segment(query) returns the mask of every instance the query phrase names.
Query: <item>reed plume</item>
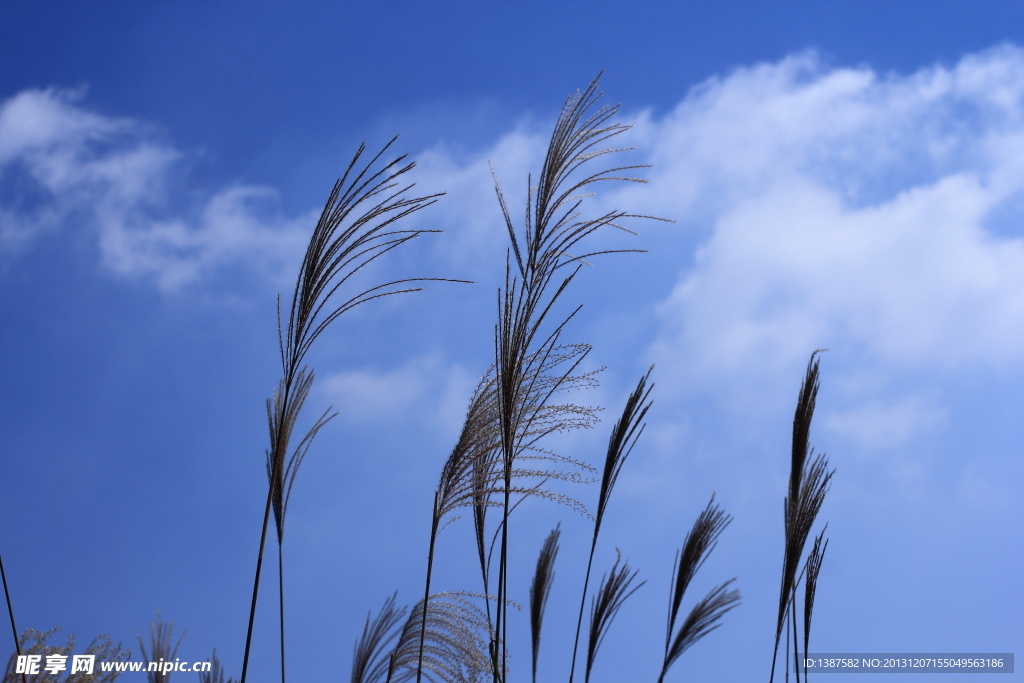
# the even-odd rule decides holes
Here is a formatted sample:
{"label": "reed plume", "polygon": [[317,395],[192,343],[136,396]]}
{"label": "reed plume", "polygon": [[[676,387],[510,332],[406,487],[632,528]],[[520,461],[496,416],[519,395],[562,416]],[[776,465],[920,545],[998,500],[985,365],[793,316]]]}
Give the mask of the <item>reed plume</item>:
{"label": "reed plume", "polygon": [[[807,539],[826,496],[834,470],[828,470],[828,458],[823,454],[814,455],[809,442],[810,429],[819,388],[819,350],[812,353],[800,390],[793,425],[793,436],[788,494],[784,502],[785,542],[775,642],[770,680],[774,679],[778,648],[786,619],[790,618],[792,622],[794,664],[798,664],[799,643],[797,639],[796,604],[799,565]],[[817,576],[824,550],[817,541],[807,566],[812,568],[814,573],[813,584],[810,588],[811,605],[805,604],[805,644],[809,639],[809,623],[813,606],[813,595],[817,585]],[[800,669],[797,665],[796,680],[800,680]]]}
{"label": "reed plume", "polygon": [[[574,367],[589,350],[589,346],[577,344],[556,348],[542,358],[536,354],[527,359],[526,383],[518,397],[518,410],[530,418],[523,422],[524,432],[518,435],[524,447],[519,459],[524,464],[513,467],[511,492],[518,495],[543,497],[582,511],[584,505],[572,497],[543,487],[548,480],[583,482],[582,473],[590,469],[588,465],[539,446],[539,441],[548,434],[592,427],[597,420],[596,409],[569,402],[555,404],[550,401],[552,394],[596,385],[596,371],[568,375],[560,370],[567,365]],[[438,533],[455,519],[454,515],[461,507],[472,507],[477,543],[485,596],[488,592],[488,564],[484,538],[487,507],[499,505],[493,498],[503,493],[504,472],[501,466],[499,414],[496,389],[497,381],[493,365],[480,382],[472,397],[459,439],[445,463],[434,499],[424,596],[429,595]],[[490,616],[490,602],[485,605]]]}
{"label": "reed plume", "polygon": [[[398,643],[390,656],[387,683],[398,683],[422,676],[433,683],[453,681],[478,681],[492,670],[488,645],[494,639],[487,616],[471,600],[476,595],[454,592],[432,594],[426,601],[419,601],[409,615],[399,637]],[[421,639],[421,627],[425,613],[427,626],[425,639]]]}
{"label": "reed plume", "polygon": [[391,660],[390,656],[393,650],[390,645],[400,634],[398,627],[402,624],[407,608],[396,608],[395,603],[397,593],[386,600],[376,617],[371,618],[368,613],[362,634],[354,649],[351,678],[351,683],[382,683],[387,677]]}
{"label": "reed plume", "polygon": [[[354,276],[380,257],[423,234],[435,230],[401,230],[394,227],[395,223],[435,202],[440,195],[410,196],[413,184],[401,185],[402,176],[415,166],[402,155],[387,163],[381,161],[394,142],[394,138],[368,162],[361,164],[366,145],[360,146],[340,179],[335,183],[315,228],[301,265],[292,297],[286,325],[282,324],[280,296],[278,300],[278,336],[282,375],[276,394],[268,404],[271,441],[267,455],[269,484],[255,576],[240,683],[245,683],[269,519],[276,500],[280,500],[279,531],[283,528],[285,502],[296,472],[309,443],[328,418],[328,410],[313,426],[289,460],[290,438],[302,404],[308,394],[313,375],[303,364],[312,345],[338,317],[357,306],[381,297],[421,290],[417,283],[440,278],[417,278],[393,280],[361,290],[339,301],[340,291]],[[285,473],[291,464],[291,475],[287,483]],[[282,679],[284,654],[282,632]]]}
{"label": "reed plume", "polygon": [[[572,254],[583,239],[607,225],[631,232],[618,221],[639,216],[616,210],[593,218],[583,218],[579,209],[593,183],[609,180],[642,181],[618,174],[641,167],[629,166],[586,172],[582,169],[593,161],[618,150],[599,147],[605,142],[629,128],[610,121],[618,111],[617,105],[592,109],[600,97],[597,77],[585,91],[569,95],[557,120],[535,189],[530,177],[522,238],[519,237],[497,178],[494,184],[511,244],[506,259],[505,282],[498,295],[498,321],[495,332],[495,351],[503,481],[501,539],[498,575],[495,630],[498,641],[505,642],[507,582],[508,517],[515,461],[523,455],[526,446],[523,435],[532,433],[531,422],[538,412],[522,412],[521,392],[531,393],[528,358],[544,364],[559,346],[562,330],[579,308],[549,326],[550,314],[587,258],[603,252]],[[504,680],[503,654],[494,653],[493,681]],[[558,387],[557,380],[550,391],[541,394],[541,406]],[[575,364],[566,371],[565,378],[573,372]]]}
{"label": "reed plume", "polygon": [[602,579],[597,592],[592,600],[585,680],[588,683],[596,656],[612,622],[623,604],[633,593],[646,583],[645,580],[634,586],[632,585],[639,571],[632,571],[628,563],[623,561],[617,550],[617,558],[611,569]]}
{"label": "reed plume", "polygon": [[716,506],[713,494],[711,500],[698,517],[685,539],[682,547],[677,553],[673,571],[663,664],[658,681],[662,681],[670,668],[686,650],[708,633],[719,627],[721,618],[738,604],[740,599],[740,591],[727,589],[735,579],[731,579],[712,590],[693,607],[676,632],[675,627],[686,590],[695,575],[717,544],[718,538],[731,521],[731,517]]}
{"label": "reed plume", "polygon": [[532,657],[532,680],[536,683],[537,677],[537,670],[543,618],[554,577],[554,565],[559,549],[560,526],[556,526],[550,533],[542,546],[537,563],[534,577],[530,589],[530,614]]}

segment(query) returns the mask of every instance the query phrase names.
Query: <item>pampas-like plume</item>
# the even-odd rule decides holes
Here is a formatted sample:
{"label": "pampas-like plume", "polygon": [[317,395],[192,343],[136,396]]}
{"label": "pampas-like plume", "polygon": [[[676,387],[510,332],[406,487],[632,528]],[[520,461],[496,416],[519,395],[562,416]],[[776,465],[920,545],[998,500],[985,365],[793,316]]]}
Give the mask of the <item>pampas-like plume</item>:
{"label": "pampas-like plume", "polygon": [[530,614],[532,649],[532,678],[535,683],[537,678],[537,668],[543,618],[554,577],[554,564],[559,548],[560,527],[556,526],[545,540],[538,558],[534,578],[530,588]]}
{"label": "pampas-like plume", "polygon": [[[393,143],[393,139],[367,163],[360,165],[366,146],[360,146],[342,176],[334,185],[308,245],[295,285],[286,324],[282,324],[280,296],[278,300],[278,336],[282,375],[269,417],[271,440],[268,452],[269,485],[256,569],[240,683],[245,683],[269,518],[276,498],[282,501],[280,508],[283,514],[286,495],[286,461],[293,465],[291,480],[311,439],[327,419],[327,413],[316,422],[296,451],[299,457],[288,461],[291,434],[302,404],[308,393],[313,374],[304,367],[304,361],[313,343],[341,315],[359,305],[381,297],[420,290],[414,284],[439,278],[419,278],[392,280],[360,291],[339,301],[337,295],[352,278],[377,259],[415,238],[432,230],[398,230],[393,227],[396,222],[434,203],[440,194],[415,197],[408,195],[413,185],[400,186],[401,177],[415,166],[403,155],[386,164],[380,161]],[[278,514],[279,534],[283,526],[283,515]]]}
{"label": "pampas-like plume", "polygon": [[[589,163],[616,150],[599,147],[629,127],[611,122],[619,107],[607,106],[592,110],[600,96],[597,77],[584,92],[569,95],[558,118],[535,190],[530,178],[525,213],[525,226],[520,240],[497,179],[496,190],[510,240],[510,250],[506,260],[505,281],[498,298],[499,319],[494,333],[503,479],[501,543],[497,590],[496,637],[504,643],[508,617],[504,607],[507,595],[508,518],[514,463],[526,450],[523,435],[534,433],[530,422],[544,411],[522,412],[521,392],[531,393],[528,358],[544,364],[558,346],[561,332],[575,311],[548,328],[548,316],[577,273],[584,259],[602,252],[572,254],[581,241],[604,226],[615,226],[632,233],[618,222],[636,216],[615,210],[593,218],[582,218],[579,208],[593,183],[608,180],[638,181],[619,174],[639,167],[632,166],[585,172],[581,169]],[[493,681],[504,680],[503,655],[494,659]],[[557,383],[541,399],[541,406],[557,388]],[[557,277],[565,266],[569,271],[561,280]],[[571,375],[574,366],[564,374]]]}
{"label": "pampas-like plume", "polygon": [[727,590],[736,579],[731,579],[712,590],[694,606],[680,627],[667,653],[661,674],[658,679],[660,683],[671,666],[685,651],[703,637],[720,626],[720,619],[729,611],[739,604],[740,594],[738,590]]}
{"label": "pampas-like plume", "polygon": [[[418,602],[407,619],[396,647],[391,655],[387,683],[399,683],[410,680],[419,675],[434,683],[454,681],[478,681],[492,669],[488,648],[493,637],[487,617],[473,602],[469,593],[445,592],[429,596],[428,600]],[[425,611],[427,626],[422,657],[420,653],[420,628]]]}
{"label": "pampas-like plume", "polygon": [[[331,414],[329,407],[307,432],[283,467],[280,479],[275,481],[274,474],[278,467],[275,453],[268,450],[266,454],[266,465],[269,483],[274,485],[272,503],[279,543],[283,541],[284,529],[287,507],[298,470],[314,438],[320,429],[338,413]],[[314,379],[313,371],[304,369],[299,371],[292,389],[292,401],[286,405],[284,398],[287,388],[282,380],[272,399],[266,401],[268,424],[271,443],[290,442],[292,432],[301,410],[307,398]]]}
{"label": "pampas-like plume", "polygon": [[[809,443],[809,435],[819,387],[819,350],[812,353],[800,390],[794,418],[790,476],[788,494],[784,503],[785,521],[785,544],[778,610],[776,635],[770,680],[774,679],[777,654],[782,632],[787,616],[793,619],[794,649],[793,656],[797,659],[796,594],[799,566],[804,547],[827,493],[834,470],[828,470],[828,459],[824,454],[814,455]],[[810,611],[805,605],[805,622],[809,620]],[[811,463],[807,465],[808,458],[812,458]],[[805,640],[810,637],[807,630]]]}
{"label": "pampas-like plume", "polygon": [[630,571],[629,563],[622,561],[621,554],[617,552],[617,558],[610,571],[602,579],[597,592],[592,600],[590,626],[585,681],[589,681],[593,665],[598,651],[606,635],[611,624],[625,600],[647,582],[643,581],[631,588],[639,570]]}
{"label": "pampas-like plume", "polygon": [[368,613],[362,634],[354,649],[351,678],[351,683],[382,683],[387,676],[390,663],[390,644],[399,635],[398,626],[401,624],[407,608],[395,608],[397,593],[386,600],[377,616],[373,618]]}
{"label": "pampas-like plume", "polygon": [[[526,466],[512,468],[512,478],[517,482],[510,491],[550,499],[584,512],[585,507],[575,499],[528,483],[530,479],[557,480],[581,483],[586,481],[585,475],[594,470],[587,464],[540,447],[540,440],[550,434],[594,427],[599,409],[571,403],[552,404],[549,400],[555,393],[596,386],[598,370],[571,376],[561,369],[568,365],[574,368],[589,351],[589,345],[575,344],[558,347],[541,359],[538,353],[527,359],[528,370],[524,375],[525,383],[518,395],[517,412],[529,418],[522,422],[523,432],[517,435],[524,449],[518,460],[528,462]],[[458,441],[444,465],[435,497],[434,518],[441,529],[454,520],[449,517],[462,507],[482,508],[480,515],[482,521],[487,507],[500,506],[492,498],[504,491],[500,449],[501,437],[496,378],[493,366],[478,385],[472,397]],[[483,537],[483,523],[479,533]]]}
{"label": "pampas-like plume", "polygon": [[[486,507],[498,505],[492,498],[503,493],[504,474],[500,456],[500,431],[495,375],[493,366],[480,382],[471,400],[459,439],[442,469],[439,485],[435,492],[424,592],[425,599],[430,592],[436,538],[440,530],[456,519],[452,515],[461,507],[472,506],[477,544],[485,595],[488,589],[485,544]],[[554,404],[546,400],[551,390],[560,392],[596,385],[595,372],[566,376],[558,369],[567,364],[575,365],[590,349],[585,345],[569,345],[557,349],[542,362],[534,356],[528,359],[528,385],[519,395],[521,411],[531,417],[523,423],[532,431],[520,435],[526,447],[520,461],[530,461],[530,466],[514,467],[511,474],[514,483],[511,489],[513,493],[543,497],[583,511],[583,505],[573,498],[544,488],[543,483],[550,479],[577,482],[583,481],[581,473],[589,469],[587,465],[537,446],[537,442],[548,434],[582,428],[590,428],[597,419],[595,409],[570,403]],[[542,483],[530,486],[528,481],[540,478]],[[425,622],[420,629],[425,633]]]}
{"label": "pampas-like plume", "polygon": [[686,650],[705,635],[719,626],[721,617],[739,604],[740,597],[739,590],[726,590],[735,579],[730,580],[714,589],[693,607],[673,639],[673,634],[684,595],[692,579],[715,547],[719,536],[732,519],[715,504],[713,494],[711,500],[698,517],[684,542],[682,549],[677,552],[673,575],[666,635],[665,652],[659,683],[663,680],[670,667]]}

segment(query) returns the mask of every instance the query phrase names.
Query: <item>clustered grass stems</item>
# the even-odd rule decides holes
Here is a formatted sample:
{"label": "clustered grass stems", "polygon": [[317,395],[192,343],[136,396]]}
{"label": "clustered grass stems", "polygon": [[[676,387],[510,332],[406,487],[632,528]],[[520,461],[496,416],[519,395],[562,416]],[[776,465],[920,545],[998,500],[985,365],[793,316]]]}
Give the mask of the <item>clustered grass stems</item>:
{"label": "clustered grass stems", "polygon": [[532,680],[536,683],[543,617],[554,578],[554,565],[559,549],[560,527],[556,526],[549,534],[542,546],[538,559],[533,580],[530,589],[530,614],[532,657]]}
{"label": "clustered grass stems", "polygon": [[[166,662],[174,659],[185,633],[184,631],[172,647],[173,622],[163,622],[158,611],[154,622],[150,622],[150,650],[147,654],[145,645],[141,637],[136,633],[143,659],[147,666],[152,662]],[[170,679],[170,672],[159,671],[147,671],[147,683],[167,683]]]}
{"label": "clustered grass stems", "polygon": [[[495,639],[492,643],[493,681],[504,681],[507,581],[508,521],[514,464],[524,451],[523,435],[533,433],[529,423],[539,413],[522,411],[521,394],[531,392],[528,359],[536,358],[543,362],[558,346],[561,332],[578,308],[546,332],[549,315],[587,257],[601,253],[571,254],[583,238],[608,225],[629,231],[617,222],[635,216],[616,210],[594,218],[582,218],[578,210],[591,184],[607,180],[644,181],[616,174],[639,166],[611,168],[587,174],[580,170],[589,162],[618,150],[599,147],[607,140],[627,130],[628,126],[611,122],[619,107],[607,106],[591,111],[600,96],[597,78],[584,90],[568,97],[556,123],[537,185],[527,193],[524,233],[520,241],[497,179],[496,190],[512,246],[506,259],[505,281],[498,298],[499,317],[495,335],[495,351],[503,481],[501,539],[496,601]],[[557,389],[557,381],[540,405]],[[559,279],[558,274],[568,267],[568,273]]]}
{"label": "clustered grass stems", "polygon": [[[819,349],[811,355],[800,390],[794,418],[790,476],[788,492],[784,505],[785,519],[785,544],[778,610],[777,627],[770,680],[774,680],[774,675],[779,644],[786,619],[791,619],[793,639],[793,656],[796,669],[796,680],[800,681],[799,642],[797,638],[796,603],[799,564],[807,540],[827,493],[834,470],[828,470],[828,458],[823,454],[814,455],[809,443],[809,434],[819,388]],[[827,541],[822,545],[823,530],[816,540],[806,565],[804,633],[805,653],[809,637],[810,621],[819,570]]]}
{"label": "clustered grass stems", "polygon": [[717,544],[718,538],[731,521],[730,517],[715,504],[713,494],[711,500],[698,517],[684,541],[683,547],[677,553],[673,571],[663,664],[658,680],[661,683],[670,668],[683,653],[704,636],[721,625],[720,620],[729,611],[739,604],[740,594],[738,590],[729,590],[734,578],[713,589],[693,607],[676,632],[675,627],[684,595],[693,578]]}
{"label": "clustered grass stems", "polygon": [[578,617],[569,681],[573,681],[584,608],[599,533],[611,494],[622,467],[640,436],[645,426],[642,422],[652,403],[648,398],[653,385],[647,386],[653,366],[639,381],[636,387],[627,400],[621,416],[614,426],[609,441],[604,464],[591,544]]}
{"label": "clustered grass stems", "polygon": [[[365,289],[337,303],[336,296],[344,285],[375,260],[415,238],[432,230],[401,230],[393,228],[395,223],[432,204],[441,195],[409,196],[412,184],[400,185],[401,177],[415,166],[404,155],[384,164],[381,159],[394,143],[394,138],[368,162],[361,164],[366,145],[360,146],[342,176],[334,185],[307,248],[294,289],[286,326],[281,325],[281,306],[278,298],[279,348],[283,374],[276,394],[270,403],[269,486],[256,569],[241,677],[241,683],[245,683],[269,518],[275,499],[281,499],[279,522],[283,526],[285,489],[289,488],[310,440],[327,419],[327,413],[317,421],[289,460],[290,438],[313,376],[304,366],[304,360],[312,345],[339,316],[359,305],[380,297],[420,290],[413,284],[440,278],[418,278],[394,280]],[[293,466],[288,484],[285,475],[287,462]]]}

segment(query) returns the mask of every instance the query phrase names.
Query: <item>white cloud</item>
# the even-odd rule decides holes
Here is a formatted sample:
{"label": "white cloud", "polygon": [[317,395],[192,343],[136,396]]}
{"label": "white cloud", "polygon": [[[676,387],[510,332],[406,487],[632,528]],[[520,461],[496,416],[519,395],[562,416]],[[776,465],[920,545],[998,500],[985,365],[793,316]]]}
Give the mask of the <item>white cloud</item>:
{"label": "white cloud", "polygon": [[854,348],[882,364],[924,367],[982,363],[999,367],[1024,365],[1024,233],[1018,228],[1009,234],[993,225],[1000,212],[1024,194],[1024,50],[1006,47],[969,57],[951,68],[937,66],[906,76],[877,74],[868,68],[829,68],[812,52],[741,70],[699,86],[662,121],[642,116],[639,145],[652,150],[654,203],[661,214],[702,228],[696,259],[658,310],[663,327],[653,348],[659,364],[699,385],[726,376],[794,371],[815,347]]}
{"label": "white cloud", "polygon": [[[621,142],[638,147],[636,162],[651,162],[650,185],[603,189],[596,202],[680,220],[678,227],[647,230],[637,246],[651,247],[646,267],[677,271],[677,284],[657,308],[661,328],[650,350],[660,369],[694,388],[745,373],[794,373],[814,348],[844,346],[887,364],[923,367],[977,363],[1020,366],[1024,360],[1024,244],[1011,207],[1024,204],[1024,51],[1003,47],[907,75],[880,74],[867,67],[834,69],[809,52],[737,70],[696,87],[663,117],[640,113],[637,128]],[[299,252],[311,216],[282,217],[273,210],[274,192],[265,188],[234,186],[213,193],[205,205],[165,216],[154,209],[181,154],[137,122],[98,115],[81,107],[81,92],[47,90],[23,92],[0,105],[0,174],[18,173],[32,180],[34,196],[16,196],[17,188],[0,195],[0,250],[12,253],[85,212],[94,220],[103,263],[115,273],[151,279],[165,289],[179,288],[231,263],[273,269]],[[424,227],[442,227],[453,233],[434,245],[466,276],[480,279],[504,250],[505,239],[487,161],[493,160],[515,220],[521,221],[525,176],[542,158],[547,133],[523,124],[483,149],[463,154],[441,145],[418,155],[417,181],[450,194],[413,221]],[[683,242],[664,233],[692,234],[698,242],[693,264],[672,249]]]}
{"label": "white cloud", "polygon": [[244,263],[249,268],[274,276],[295,265],[307,240],[310,227],[316,223],[317,215],[313,211],[300,218],[288,220],[277,216],[265,217],[260,207],[276,200],[276,193],[266,187],[237,186],[221,190],[207,202],[198,218],[190,222],[181,219],[163,220],[137,218],[128,214],[113,212],[104,218],[100,241],[104,263],[117,273],[153,278],[162,289],[173,290],[198,279],[205,273],[227,264]]}
{"label": "white cloud", "polygon": [[228,187],[213,193],[204,205],[177,210],[169,218],[158,210],[182,153],[159,141],[155,133],[139,122],[100,115],[85,109],[80,103],[85,91],[48,90],[25,91],[0,104],[0,178],[9,186],[0,197],[0,253],[18,254],[44,235],[86,224],[94,230],[103,264],[115,274],[149,279],[166,291],[181,288],[226,265],[241,264],[273,274],[296,262],[315,214],[292,219],[281,217],[272,210],[276,195],[268,188],[248,186]]}

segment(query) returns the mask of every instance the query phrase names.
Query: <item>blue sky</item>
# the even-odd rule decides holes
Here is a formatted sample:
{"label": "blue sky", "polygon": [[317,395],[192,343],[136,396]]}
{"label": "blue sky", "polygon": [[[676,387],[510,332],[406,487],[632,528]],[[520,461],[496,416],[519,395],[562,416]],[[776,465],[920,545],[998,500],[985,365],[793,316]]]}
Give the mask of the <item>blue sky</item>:
{"label": "blue sky", "polygon": [[[491,362],[494,303],[507,245],[487,162],[492,162],[515,214],[564,97],[602,71],[606,102],[622,104],[627,162],[650,163],[646,185],[610,186],[591,200],[594,211],[616,208],[671,218],[675,224],[638,222],[636,237],[610,233],[595,244],[648,251],[597,259],[570,294],[585,305],[566,337],[592,344],[591,366],[608,368],[582,401],[607,408],[598,429],[557,440],[561,452],[596,462],[625,396],[651,363],[655,385],[647,430],[622,475],[602,532],[597,569],[611,566],[617,546],[648,582],[623,608],[598,660],[594,681],[649,680],[657,673],[673,553],[711,494],[735,518],[697,579],[693,597],[735,575],[744,603],[675,665],[670,680],[739,681],[768,678],[782,549],[782,514],[793,406],[809,353],[827,347],[812,441],[838,471],[821,515],[831,538],[818,590],[811,650],[841,652],[1014,652],[1024,641],[1021,592],[1024,317],[1024,8],[1010,3],[716,3],[716,7],[599,3],[413,4],[341,9],[328,4],[112,4],[7,3],[0,10],[0,283],[3,458],[0,543],[20,629],[61,626],[84,642],[102,632],[133,646],[157,610],[187,632],[179,656],[202,660],[215,647],[232,675],[239,673],[266,487],[264,401],[278,381],[274,296],[287,295],[322,203],[360,141],[376,149],[391,139],[415,160],[417,190],[448,194],[409,221],[409,227],[441,229],[379,265],[376,275],[462,278],[476,285],[432,284],[425,292],[376,302],[342,318],[315,347],[310,419],[331,404],[341,413],[319,436],[300,472],[288,514],[285,545],[289,673],[296,682],[345,677],[364,617],[398,589],[400,602],[413,602],[422,585],[432,491],[477,379]],[[524,602],[537,551],[551,526],[561,521],[563,540],[540,665],[549,680],[564,679],[590,526],[574,512],[537,500],[515,512],[511,594]],[[435,586],[476,591],[468,517],[443,531]],[[261,595],[250,681],[272,681],[277,672],[276,567],[269,565]],[[512,622],[515,680],[529,672],[528,619]],[[595,488],[574,492],[593,505]]]}

